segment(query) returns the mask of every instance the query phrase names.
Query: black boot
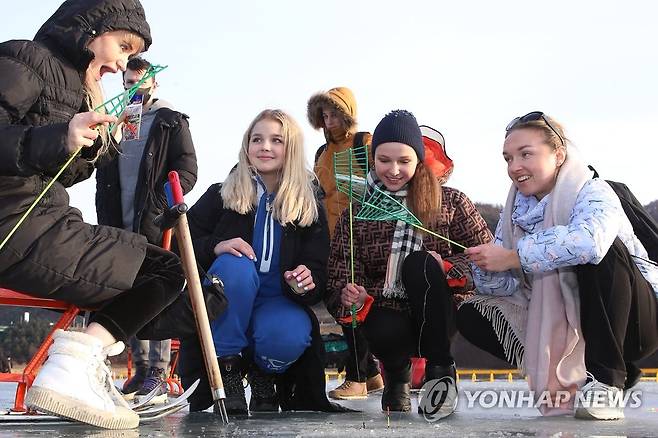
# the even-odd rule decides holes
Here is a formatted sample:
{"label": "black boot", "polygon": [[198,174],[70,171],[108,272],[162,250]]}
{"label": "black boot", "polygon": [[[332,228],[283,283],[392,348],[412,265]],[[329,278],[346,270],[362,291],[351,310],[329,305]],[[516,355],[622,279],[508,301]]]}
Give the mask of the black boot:
{"label": "black boot", "polygon": [[226,394],[225,405],[228,415],[248,415],[247,405],[245,395],[245,391],[243,383],[243,375],[242,359],[240,356],[235,355],[218,358],[224,389]]}
{"label": "black boot", "polygon": [[[449,365],[432,365],[428,363],[425,368],[425,377],[423,383],[423,389],[427,392],[423,392],[420,399],[418,409],[419,414],[423,415],[427,418],[438,419],[445,417],[453,413],[457,404],[457,385],[456,368],[454,362]],[[425,387],[426,382],[436,381],[432,386]]]}
{"label": "black boot", "polygon": [[275,374],[267,373],[254,364],[249,373],[248,378],[251,388],[251,397],[248,409],[252,412],[279,412],[279,404],[277,394],[275,388]]}
{"label": "black boot", "polygon": [[393,411],[406,412],[411,412],[410,388],[411,370],[409,362],[403,370],[389,370],[384,363],[384,367],[386,380],[381,401],[383,412]]}

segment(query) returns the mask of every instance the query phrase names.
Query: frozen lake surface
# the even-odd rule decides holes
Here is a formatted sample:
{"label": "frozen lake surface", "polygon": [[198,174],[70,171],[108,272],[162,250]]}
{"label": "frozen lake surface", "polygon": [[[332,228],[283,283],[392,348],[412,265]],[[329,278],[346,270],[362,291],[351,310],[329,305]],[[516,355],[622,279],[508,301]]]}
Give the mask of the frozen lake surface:
{"label": "frozen lake surface", "polygon": [[[210,412],[194,413],[183,411],[158,421],[130,431],[106,431],[79,424],[50,424],[0,425],[0,436],[4,438],[53,438],[79,436],[92,437],[203,437],[226,436],[268,436],[291,437],[295,436],[360,437],[404,436],[507,437],[561,437],[614,436],[641,437],[658,436],[658,383],[644,381],[633,389],[641,392],[641,406],[625,409],[625,420],[607,422],[579,420],[572,417],[558,417],[544,418],[533,408],[484,407],[491,403],[491,396],[469,407],[466,391],[471,395],[479,391],[483,395],[487,390],[489,395],[503,391],[528,391],[524,381],[477,382],[463,381],[459,384],[460,396],[457,411],[450,417],[431,423],[416,413],[417,400],[413,396],[413,413],[392,413],[389,419],[380,409],[380,394],[372,394],[366,401],[343,401],[344,405],[363,412],[340,414],[300,413],[262,414],[242,419],[233,418],[230,425],[222,425],[218,417]],[[15,384],[0,383],[0,407],[5,408],[12,406]],[[329,390],[341,382],[332,379],[328,384]]]}

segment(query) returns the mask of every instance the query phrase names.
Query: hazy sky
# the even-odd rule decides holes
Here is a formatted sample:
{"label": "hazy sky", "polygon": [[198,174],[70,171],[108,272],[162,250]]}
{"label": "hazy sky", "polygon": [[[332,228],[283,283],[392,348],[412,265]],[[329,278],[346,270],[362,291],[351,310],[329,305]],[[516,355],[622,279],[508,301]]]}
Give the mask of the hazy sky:
{"label": "hazy sky", "polygon": [[[446,136],[448,153],[455,162],[455,172],[447,184],[466,193],[474,201],[503,203],[509,183],[501,153],[505,125],[513,118],[533,110],[542,110],[565,124],[567,134],[603,177],[625,181],[644,204],[658,198],[657,176],[658,78],[658,3],[647,1],[562,1],[540,2],[518,1],[291,1],[204,1],[142,0],[155,41],[145,57],[154,63],[170,65],[159,77],[159,96],[173,103],[176,108],[190,115],[190,123],[199,161],[199,181],[187,201],[195,201],[211,183],[223,180],[235,162],[244,130],[261,109],[277,107],[290,112],[304,128],[309,164],[316,148],[325,141],[321,133],[312,129],[306,118],[306,102],[313,93],[336,86],[349,86],[357,96],[359,129],[372,131],[384,113],[401,107],[412,111],[420,122],[438,129]],[[4,8],[0,40],[30,38],[59,5],[60,0],[22,0]],[[72,204],[82,210],[86,220],[95,224],[94,179],[71,188]],[[120,75],[104,81],[108,98],[120,91]]]}

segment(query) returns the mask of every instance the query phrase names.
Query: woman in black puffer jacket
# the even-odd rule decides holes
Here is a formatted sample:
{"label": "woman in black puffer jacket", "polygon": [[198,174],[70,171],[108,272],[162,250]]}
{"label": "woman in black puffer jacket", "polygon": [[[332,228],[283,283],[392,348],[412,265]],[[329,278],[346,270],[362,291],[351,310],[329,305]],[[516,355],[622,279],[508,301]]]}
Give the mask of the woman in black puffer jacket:
{"label": "woman in black puffer jacket", "polygon": [[46,362],[28,393],[26,403],[32,408],[107,428],[133,428],[139,423],[138,415],[118,401],[105,359],[122,346],[121,342],[134,335],[177,297],[185,282],[179,259],[174,255],[148,244],[143,236],[110,227],[94,226],[84,223],[78,210],[69,206],[69,199],[65,188],[89,177],[93,171],[94,161],[112,145],[106,127],[117,119],[92,111],[104,100],[98,84],[103,73],[125,70],[128,58],[148,48],[152,40],[142,5],[136,0],[69,0],[64,3],[37,33],[33,41],[14,40],[0,44],[0,200],[0,237],[3,241],[29,206],[67,160],[82,146],[82,151],[13,235],[0,250],[0,286],[40,297],[60,299],[81,306],[99,308],[85,333],[57,331]]}

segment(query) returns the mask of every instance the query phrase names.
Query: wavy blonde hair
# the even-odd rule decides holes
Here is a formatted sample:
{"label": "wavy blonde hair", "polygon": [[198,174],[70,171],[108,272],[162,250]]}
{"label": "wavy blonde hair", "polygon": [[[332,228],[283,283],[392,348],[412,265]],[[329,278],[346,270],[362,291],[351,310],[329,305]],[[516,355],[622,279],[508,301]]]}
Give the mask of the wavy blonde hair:
{"label": "wavy blonde hair", "polygon": [[308,168],[304,151],[303,135],[301,129],[294,119],[282,110],[274,109],[265,109],[253,120],[244,134],[239,154],[239,160],[237,166],[229,175],[223,184],[221,190],[222,199],[226,207],[240,214],[246,214],[254,210],[258,202],[257,195],[253,179],[257,175],[257,171],[248,158],[248,150],[251,135],[255,125],[262,120],[272,120],[281,124],[284,147],[284,157],[283,166],[279,174],[277,187],[273,205],[273,216],[282,225],[295,223],[301,226],[309,226],[317,220],[319,216],[314,184],[315,176]]}
{"label": "wavy blonde hair", "polygon": [[[104,93],[102,89],[100,81],[96,81],[89,69],[86,70],[84,88],[86,96],[86,103],[89,111],[93,111],[97,109],[99,113],[106,113],[106,109],[103,104],[105,101]],[[101,144],[95,157],[89,161],[94,163],[98,158],[107,153],[110,145],[110,134],[105,126],[102,125],[97,127]],[[136,54],[141,53],[145,46],[144,39],[139,35],[133,32],[126,30],[121,30],[121,37],[133,47],[138,49]]]}

